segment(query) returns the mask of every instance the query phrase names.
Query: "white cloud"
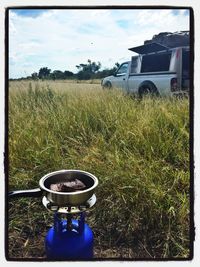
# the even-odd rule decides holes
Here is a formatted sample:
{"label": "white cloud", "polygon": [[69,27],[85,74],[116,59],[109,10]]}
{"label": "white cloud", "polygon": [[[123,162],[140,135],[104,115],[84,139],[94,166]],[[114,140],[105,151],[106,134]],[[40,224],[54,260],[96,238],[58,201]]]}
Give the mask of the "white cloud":
{"label": "white cloud", "polygon": [[158,10],[160,9],[152,11],[153,10],[147,10],[141,11],[138,15],[138,22],[139,26],[147,26],[154,27],[162,29],[166,28],[167,30],[165,31],[174,31],[174,29],[183,30],[183,27],[187,27],[188,30],[189,26],[189,19],[187,22],[183,12],[181,11],[180,10],[179,15],[174,15],[172,11],[170,10]]}
{"label": "white cloud", "polygon": [[189,30],[189,19],[182,11],[175,15],[171,10],[111,10],[102,10],[50,10],[41,14],[36,17],[20,16],[11,11],[9,25],[9,53],[11,65],[10,68],[10,77],[20,77],[25,70],[29,75],[34,71],[38,71],[40,67],[47,66],[53,70],[55,69],[77,71],[75,66],[90,59],[96,61],[100,61],[104,67],[112,67],[116,62],[129,60],[133,53],[128,50],[128,48],[140,45],[146,40],[152,38],[153,35],[163,31],[168,31]]}

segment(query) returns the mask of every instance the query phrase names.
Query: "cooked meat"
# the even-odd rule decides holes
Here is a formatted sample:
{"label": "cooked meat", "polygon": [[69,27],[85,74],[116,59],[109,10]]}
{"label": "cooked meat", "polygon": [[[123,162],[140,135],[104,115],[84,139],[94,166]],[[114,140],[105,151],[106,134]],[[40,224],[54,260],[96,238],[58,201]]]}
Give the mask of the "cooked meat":
{"label": "cooked meat", "polygon": [[50,185],[50,189],[57,192],[74,192],[86,189],[86,185],[81,181],[77,179],[74,179],[74,180],[66,182],[59,183],[53,184]]}

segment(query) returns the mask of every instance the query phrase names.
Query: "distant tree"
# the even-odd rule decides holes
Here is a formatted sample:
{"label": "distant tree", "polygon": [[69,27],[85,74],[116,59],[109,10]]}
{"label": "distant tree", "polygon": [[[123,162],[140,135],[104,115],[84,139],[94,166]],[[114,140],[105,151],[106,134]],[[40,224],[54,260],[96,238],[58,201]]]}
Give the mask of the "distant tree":
{"label": "distant tree", "polygon": [[80,80],[87,80],[91,79],[92,75],[91,72],[90,72],[86,70],[80,70],[77,74],[77,78]]}
{"label": "distant tree", "polygon": [[65,79],[68,78],[72,77],[74,74],[73,72],[67,70],[65,71],[64,72],[64,77]]}
{"label": "distant tree", "polygon": [[55,80],[56,78],[54,73],[50,73],[49,76],[50,81],[51,80]]}
{"label": "distant tree", "polygon": [[92,62],[92,61],[88,59],[88,64],[87,65],[88,71],[89,69],[92,73],[96,73],[101,67],[101,63],[99,62],[95,63],[97,62]]}
{"label": "distant tree", "polygon": [[51,72],[51,69],[46,68],[48,67],[42,67],[44,68],[40,68],[39,73],[38,75],[39,79],[44,79],[48,78]]}
{"label": "distant tree", "polygon": [[95,78],[103,78],[107,76],[113,75],[117,70],[120,65],[118,62],[116,63],[115,63],[114,67],[110,69],[105,69],[101,71],[99,71],[95,74]]}
{"label": "distant tree", "polygon": [[77,74],[77,78],[81,80],[88,79],[92,78],[97,71],[98,73],[98,71],[101,67],[101,63],[99,62],[93,62],[89,59],[88,58],[87,64],[85,64],[81,63],[81,64],[75,66],[79,69],[77,70],[79,70]]}
{"label": "distant tree", "polygon": [[105,69],[100,71],[101,66],[100,62],[93,62],[89,59],[88,58],[87,63],[82,63],[76,66],[78,70],[78,71],[77,75],[70,71],[66,70],[64,72],[59,70],[54,70],[52,73],[51,71],[48,67],[44,67],[40,68],[39,72],[34,72],[29,76],[22,78],[16,79],[19,80],[28,80],[47,79],[56,80],[72,78],[76,78],[80,80],[84,80],[96,78],[102,78],[107,76],[112,75],[116,72],[117,68],[120,66],[119,62],[115,63],[114,67],[110,69]]}
{"label": "distant tree", "polygon": [[54,70],[53,73],[52,73],[56,80],[57,79],[64,79],[64,73],[62,71],[58,70]]}
{"label": "distant tree", "polygon": [[36,80],[40,77],[38,77],[38,74],[39,73],[35,72],[31,74],[31,78],[34,80]]}
{"label": "distant tree", "polygon": [[117,61],[114,66],[114,67],[109,70],[110,72],[109,76],[110,75],[112,75],[116,72],[120,65]]}
{"label": "distant tree", "polygon": [[67,70],[63,72],[59,70],[54,70],[51,74],[50,72],[49,78],[53,80],[66,79],[73,76],[74,75],[73,72],[67,71]]}
{"label": "distant tree", "polygon": [[119,68],[120,64],[121,63],[116,62],[114,67],[117,68]]}

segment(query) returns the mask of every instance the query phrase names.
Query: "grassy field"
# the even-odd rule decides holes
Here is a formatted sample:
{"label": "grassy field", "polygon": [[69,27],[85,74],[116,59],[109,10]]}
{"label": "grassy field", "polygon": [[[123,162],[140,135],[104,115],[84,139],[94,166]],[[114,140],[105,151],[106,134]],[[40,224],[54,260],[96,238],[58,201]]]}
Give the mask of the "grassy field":
{"label": "grassy field", "polygon": [[[189,186],[190,182],[189,165],[189,106],[188,99],[153,99],[135,100],[117,90],[103,91],[98,83],[90,84],[55,82],[11,82],[9,90],[9,190],[37,188],[40,177],[50,172],[61,169],[81,169],[92,173],[99,178],[99,185],[96,192],[97,203],[87,215],[87,221],[93,230],[95,237],[95,257],[103,259],[114,258],[132,259],[137,258],[186,258],[190,256]],[[41,199],[26,198],[9,201],[9,258],[45,258],[44,238],[47,231],[53,222],[53,214],[48,212],[41,204]]]}

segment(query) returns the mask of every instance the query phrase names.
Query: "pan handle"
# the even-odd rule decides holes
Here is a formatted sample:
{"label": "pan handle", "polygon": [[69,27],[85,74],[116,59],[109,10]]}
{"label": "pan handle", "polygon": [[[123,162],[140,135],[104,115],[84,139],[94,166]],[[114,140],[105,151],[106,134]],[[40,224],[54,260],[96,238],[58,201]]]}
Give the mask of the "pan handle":
{"label": "pan handle", "polygon": [[17,197],[41,197],[43,192],[42,191],[40,188],[35,188],[37,189],[24,190],[12,191],[8,193],[8,197],[10,198]]}

